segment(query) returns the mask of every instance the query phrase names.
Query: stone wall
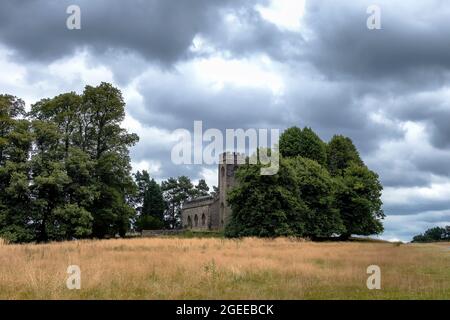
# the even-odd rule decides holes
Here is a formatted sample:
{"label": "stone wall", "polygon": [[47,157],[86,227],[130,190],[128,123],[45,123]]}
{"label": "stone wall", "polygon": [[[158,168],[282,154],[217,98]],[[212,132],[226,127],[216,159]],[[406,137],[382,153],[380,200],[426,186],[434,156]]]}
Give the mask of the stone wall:
{"label": "stone wall", "polygon": [[152,237],[166,235],[175,235],[184,232],[184,230],[144,230],[141,232],[141,236],[144,237]]}
{"label": "stone wall", "polygon": [[210,214],[210,229],[213,230],[217,230],[221,229],[220,221],[219,208],[219,198],[216,198],[210,206],[209,208]]}
{"label": "stone wall", "polygon": [[211,222],[211,214],[210,209],[214,199],[208,196],[206,197],[202,197],[189,202],[184,204],[182,215],[182,224],[183,228],[195,230],[209,230]]}

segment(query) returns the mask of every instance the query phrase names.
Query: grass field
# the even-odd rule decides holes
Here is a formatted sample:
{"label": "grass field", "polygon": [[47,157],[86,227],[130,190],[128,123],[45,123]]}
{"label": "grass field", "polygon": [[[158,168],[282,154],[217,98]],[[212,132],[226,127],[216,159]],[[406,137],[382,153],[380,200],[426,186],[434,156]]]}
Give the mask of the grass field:
{"label": "grass field", "polygon": [[[0,244],[0,299],[450,299],[450,243],[428,244],[401,244],[362,242],[328,242],[318,243],[287,239],[264,240],[251,238],[240,240],[232,240],[216,238],[138,238],[91,241],[82,241],[36,245],[12,245]],[[381,290],[368,290],[366,286],[367,275],[366,270],[369,265],[378,265],[381,269]],[[81,290],[68,290],[66,286],[68,265],[79,265],[81,269]]]}

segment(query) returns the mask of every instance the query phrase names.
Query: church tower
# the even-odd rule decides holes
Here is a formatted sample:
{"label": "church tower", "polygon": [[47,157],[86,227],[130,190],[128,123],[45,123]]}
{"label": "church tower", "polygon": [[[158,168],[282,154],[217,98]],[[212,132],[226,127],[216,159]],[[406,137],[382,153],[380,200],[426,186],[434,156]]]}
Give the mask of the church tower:
{"label": "church tower", "polygon": [[218,172],[219,196],[219,220],[220,228],[224,228],[228,221],[231,215],[231,209],[227,202],[227,192],[235,186],[237,182],[235,176],[236,171],[239,165],[245,163],[245,156],[241,154],[233,152],[234,153],[227,152],[220,155]]}

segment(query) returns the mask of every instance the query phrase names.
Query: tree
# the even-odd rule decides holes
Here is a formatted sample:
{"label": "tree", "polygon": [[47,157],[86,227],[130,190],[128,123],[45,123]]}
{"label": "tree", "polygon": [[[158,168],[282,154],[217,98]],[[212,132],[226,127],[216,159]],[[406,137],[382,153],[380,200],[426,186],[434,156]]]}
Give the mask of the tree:
{"label": "tree", "polygon": [[149,183],[148,188],[146,194],[144,198],[143,210],[143,214],[151,215],[162,220],[164,216],[164,212],[166,208],[166,204],[165,204],[161,188],[157,182],[152,178]]}
{"label": "tree", "polygon": [[320,165],[326,166],[327,158],[326,149],[326,145],[320,138],[311,128],[305,127],[302,132],[300,142],[301,150],[299,155],[306,158],[317,161]]}
{"label": "tree", "polygon": [[69,239],[89,236],[92,232],[92,214],[89,210],[99,193],[93,179],[95,163],[77,144],[76,139],[78,127],[78,121],[81,110],[81,97],[74,93],[65,93],[50,99],[43,99],[32,105],[31,111],[28,116],[33,120],[33,131],[35,135],[35,150],[31,158],[33,176],[32,180],[40,183],[33,184],[34,211],[38,218],[34,220],[39,224],[37,234],[40,241]]}
{"label": "tree", "polygon": [[280,158],[280,167],[277,175],[260,175],[261,164],[247,164],[240,167],[236,174],[239,184],[228,194],[228,203],[231,207],[232,211],[232,215],[230,220],[226,227],[225,232],[226,236],[231,237],[256,236],[261,237],[269,237],[302,235],[304,232],[305,224],[302,218],[302,214],[308,210],[305,204],[299,197],[299,190],[296,180],[296,176],[291,166],[286,165],[286,160]]}
{"label": "tree", "polygon": [[28,156],[31,149],[33,138],[30,127],[30,122],[24,119],[25,113],[25,104],[22,100],[10,95],[0,95],[0,204],[0,237],[8,240],[12,242],[19,242],[30,241],[34,239],[34,231],[32,227],[32,216],[30,210],[31,199],[29,179],[30,169],[28,161]]}
{"label": "tree", "polygon": [[317,238],[330,237],[334,234],[340,234],[346,231],[339,211],[336,206],[335,199],[336,184],[329,174],[327,170],[315,161],[301,157],[291,158],[286,160],[286,165],[290,166],[295,177],[295,182],[298,187],[298,194],[299,200],[305,204],[307,209],[302,214],[302,219],[305,223],[305,230],[303,235],[308,237]]}
{"label": "tree", "polygon": [[339,135],[335,135],[328,144],[327,148],[328,170],[332,176],[342,175],[344,170],[352,164],[363,166],[365,166],[355,146],[350,138]]}
{"label": "tree", "polygon": [[78,134],[81,109],[82,97],[73,92],[72,92],[59,95],[51,99],[46,98],[39,101],[33,105],[29,114],[34,120],[49,121],[56,125],[60,134],[60,147],[63,151],[66,157],[67,157],[70,147],[76,145],[78,146],[76,141]]}
{"label": "tree", "polygon": [[300,155],[301,151],[301,143],[302,129],[295,126],[287,129],[281,134],[279,142],[279,148],[280,152],[283,157],[294,157]]}
{"label": "tree", "polygon": [[337,178],[338,184],[336,199],[339,210],[347,232],[342,234],[342,238],[347,239],[353,234],[362,235],[368,235],[382,233],[383,227],[381,221],[385,216],[382,209],[382,203],[381,198],[382,186],[378,179],[378,175],[364,166],[359,166],[353,163],[343,171],[343,177]]}
{"label": "tree", "polygon": [[422,234],[417,235],[413,237],[413,241],[411,242],[431,242],[446,241],[450,241],[450,226],[446,226],[445,228],[437,227],[431,228],[427,230]]}
{"label": "tree", "polygon": [[198,197],[205,196],[209,195],[209,187],[204,179],[200,179],[198,183],[194,188],[194,197]]}
{"label": "tree", "polygon": [[62,94],[52,98],[43,99],[32,105],[31,110],[27,115],[22,100],[9,95],[0,95],[0,190],[0,235],[14,242],[62,240],[77,237],[95,236],[99,238],[119,234],[123,237],[130,226],[130,221],[134,216],[133,200],[136,187],[131,175],[129,148],[139,140],[135,134],[130,134],[120,126],[125,116],[123,99],[120,91],[108,83],[101,83],[98,87],[86,86],[82,96],[72,92]]}
{"label": "tree", "polygon": [[[275,236],[283,234],[320,238],[340,235],[342,239],[348,239],[352,234],[363,235],[377,234],[383,231],[383,226],[381,221],[384,217],[381,198],[382,187],[377,174],[369,170],[364,164],[351,140],[341,136],[334,136],[327,147],[310,128],[299,129],[295,126],[285,131],[280,140],[280,150],[282,154],[279,173],[274,176],[259,176],[258,167],[244,166],[238,170],[238,187],[230,193],[229,201],[232,209],[232,218],[226,234],[230,236],[252,235],[257,236]],[[289,222],[294,221],[294,227]],[[285,206],[281,205],[284,200]]]}
{"label": "tree", "polygon": [[311,128],[305,127],[303,130],[297,127],[291,127],[284,131],[280,138],[280,152],[283,157],[294,157],[299,156],[317,161],[320,165],[326,165],[327,154],[326,151],[326,145],[320,138]]}
{"label": "tree", "polygon": [[149,173],[145,170],[141,172],[138,171],[135,175],[136,182],[138,186],[138,206],[137,210],[139,215],[136,221],[137,230],[150,229],[159,229],[163,227],[164,213],[166,208],[166,204],[164,200],[162,191],[158,183],[154,179],[150,179]]}
{"label": "tree", "polygon": [[58,149],[60,136],[57,126],[51,122],[39,120],[32,121],[32,128],[35,139],[35,145],[30,162],[32,175],[31,176],[33,183],[30,188],[33,201],[31,209],[33,214],[33,219],[37,240],[43,242],[55,239],[58,232],[56,229],[59,225],[56,220],[55,212],[60,207],[65,206],[66,200],[65,188],[69,185],[70,180],[64,167],[63,158],[63,153]]}
{"label": "tree", "polygon": [[177,178],[170,178],[167,180],[162,182],[161,188],[163,192],[163,196],[165,201],[166,201],[167,207],[165,214],[165,219],[168,228],[175,229],[181,227],[181,212],[182,206],[184,202],[191,199],[195,194],[194,188],[189,178],[185,176],[181,176]]}
{"label": "tree", "polygon": [[98,87],[87,86],[83,92],[81,109],[80,114],[79,129],[76,135],[78,143],[82,150],[88,153],[95,162],[94,174],[95,184],[99,194],[89,209],[93,216],[93,235],[100,238],[118,233],[123,236],[129,228],[135,210],[131,207],[133,194],[136,190],[134,182],[131,176],[131,168],[128,148],[134,145],[138,140],[137,135],[129,133],[120,126],[125,116],[124,103],[120,90],[107,83],[101,83]]}

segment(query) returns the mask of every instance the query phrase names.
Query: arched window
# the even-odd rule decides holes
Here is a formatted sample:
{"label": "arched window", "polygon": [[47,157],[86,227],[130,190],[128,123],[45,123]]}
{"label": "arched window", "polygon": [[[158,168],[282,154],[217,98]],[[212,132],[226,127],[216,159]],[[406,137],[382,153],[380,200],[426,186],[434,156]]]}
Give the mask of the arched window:
{"label": "arched window", "polygon": [[194,227],[198,227],[198,217],[196,214],[194,217]]}
{"label": "arched window", "polygon": [[204,213],[202,215],[201,221],[202,219],[202,226],[205,226],[206,224],[206,217]]}
{"label": "arched window", "polygon": [[191,216],[188,216],[188,220],[187,218],[188,223],[188,227],[191,228],[192,228],[192,221]]}
{"label": "arched window", "polygon": [[221,172],[222,177],[226,176],[225,175],[225,169],[222,165]]}

